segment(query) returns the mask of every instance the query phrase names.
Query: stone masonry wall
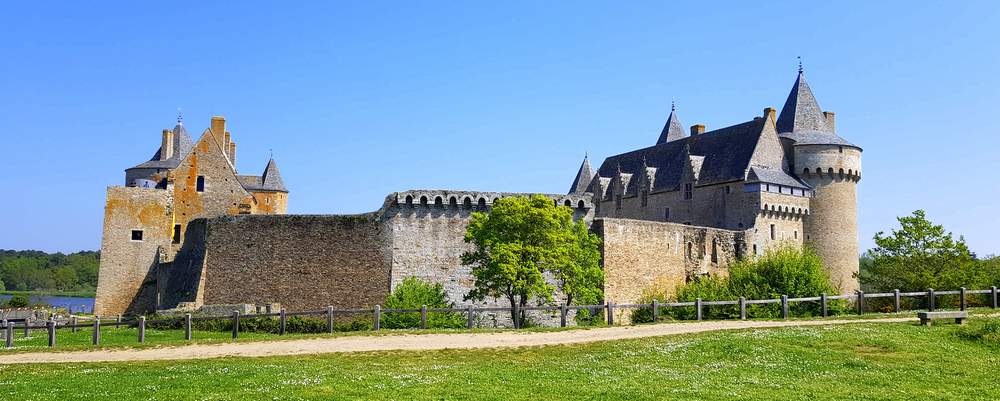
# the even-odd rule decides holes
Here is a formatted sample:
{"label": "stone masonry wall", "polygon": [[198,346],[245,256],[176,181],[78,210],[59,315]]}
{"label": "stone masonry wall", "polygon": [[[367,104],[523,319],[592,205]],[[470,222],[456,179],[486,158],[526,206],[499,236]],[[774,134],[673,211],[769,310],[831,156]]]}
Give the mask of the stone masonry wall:
{"label": "stone masonry wall", "polygon": [[330,305],[336,308],[367,308],[384,302],[389,289],[389,255],[385,232],[375,214],[357,215],[241,215],[208,219],[203,300],[204,304],[280,303],[288,310],[318,310]]}
{"label": "stone masonry wall", "polygon": [[[733,231],[690,226],[680,224],[623,219],[600,218],[593,221],[592,230],[603,238],[603,259],[605,274],[605,298],[619,304],[638,303],[644,291],[655,289],[672,293],[694,275],[712,274],[728,275],[726,267],[746,253],[746,233],[742,231]],[[628,323],[629,313],[621,313],[622,321]],[[713,258],[713,241],[715,250]]]}
{"label": "stone masonry wall", "polygon": [[[170,247],[172,222],[170,207],[171,190],[130,187],[108,187],[104,218],[100,266],[94,313],[104,315],[138,313],[153,309],[156,302],[155,296],[156,268],[159,247]],[[132,230],[142,231],[142,240],[132,240]]]}

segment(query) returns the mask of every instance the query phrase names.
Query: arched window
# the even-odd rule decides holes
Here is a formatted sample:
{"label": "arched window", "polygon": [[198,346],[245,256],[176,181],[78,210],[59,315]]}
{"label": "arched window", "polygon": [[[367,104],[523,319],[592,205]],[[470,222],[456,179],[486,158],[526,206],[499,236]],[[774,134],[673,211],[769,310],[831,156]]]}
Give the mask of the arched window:
{"label": "arched window", "polygon": [[585,207],[585,202],[583,200],[579,200],[581,201],[578,201],[578,208],[580,209],[584,209]]}
{"label": "arched window", "polygon": [[472,206],[472,199],[467,196],[466,196],[463,201],[463,206],[466,208],[471,208]]}
{"label": "arched window", "polygon": [[804,175],[808,176],[809,174],[809,170],[808,168],[804,168],[803,173]]}
{"label": "arched window", "polygon": [[842,176],[844,175],[844,169],[840,168],[842,169],[839,169],[839,175]]}
{"label": "arched window", "polygon": [[428,204],[428,200],[426,196],[421,196],[420,201],[421,206],[427,206]]}
{"label": "arched window", "polygon": [[486,201],[485,199],[481,197],[478,201],[478,207],[481,209],[485,209],[486,207]]}
{"label": "arched window", "polygon": [[435,198],[434,204],[439,207],[443,206],[443,201],[442,197],[438,196]]}
{"label": "arched window", "polygon": [[413,196],[411,195],[407,195],[405,199],[405,202],[407,206],[412,206],[413,204]]}
{"label": "arched window", "polygon": [[564,202],[564,206],[568,207],[572,207],[572,203],[571,200],[567,199]]}
{"label": "arched window", "polygon": [[816,169],[816,173],[817,175],[821,175],[821,168],[817,167]]}
{"label": "arched window", "polygon": [[828,168],[828,174],[831,176],[833,176],[834,173],[834,169],[832,168]]}
{"label": "arched window", "polygon": [[457,198],[453,196],[451,196],[449,202],[450,206],[457,206]]}

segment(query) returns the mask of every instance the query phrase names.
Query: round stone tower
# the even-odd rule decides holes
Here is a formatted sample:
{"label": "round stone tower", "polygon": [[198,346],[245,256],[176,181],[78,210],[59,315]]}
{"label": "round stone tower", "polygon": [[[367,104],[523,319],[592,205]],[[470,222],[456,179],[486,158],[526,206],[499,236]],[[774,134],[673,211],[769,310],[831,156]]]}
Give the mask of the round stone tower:
{"label": "round stone tower", "polygon": [[842,293],[850,293],[858,290],[859,251],[857,227],[857,184],[861,176],[861,148],[845,140],[836,134],[834,112],[822,112],[806,81],[800,67],[798,77],[776,123],[786,155],[790,156],[789,164],[790,170],[813,189],[813,194],[803,228],[806,241],[822,259],[825,269],[829,272],[832,284]]}
{"label": "round stone tower", "polygon": [[857,227],[857,206],[856,185],[861,175],[861,149],[844,141],[829,141],[835,138],[826,138],[825,143],[804,143],[798,140],[794,145],[794,164],[800,178],[813,188],[814,196],[810,201],[809,213],[804,220],[804,231],[807,243],[818,253],[830,275],[831,283],[843,293],[855,292],[860,287],[856,275],[859,269],[859,253]]}

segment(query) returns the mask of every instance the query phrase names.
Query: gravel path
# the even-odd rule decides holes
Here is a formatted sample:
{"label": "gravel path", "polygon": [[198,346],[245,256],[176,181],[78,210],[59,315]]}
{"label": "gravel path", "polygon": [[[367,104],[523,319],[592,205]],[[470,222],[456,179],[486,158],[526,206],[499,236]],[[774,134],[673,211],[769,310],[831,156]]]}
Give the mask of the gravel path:
{"label": "gravel path", "polygon": [[213,344],[179,346],[145,349],[23,353],[0,355],[0,364],[138,361],[195,359],[226,357],[248,357],[377,351],[462,349],[515,347],[586,343],[591,342],[684,334],[720,330],[798,326],[815,326],[875,322],[882,323],[915,321],[914,317],[901,318],[781,321],[711,321],[632,326],[623,326],[553,332],[520,332],[417,334],[374,336],[362,336]]}

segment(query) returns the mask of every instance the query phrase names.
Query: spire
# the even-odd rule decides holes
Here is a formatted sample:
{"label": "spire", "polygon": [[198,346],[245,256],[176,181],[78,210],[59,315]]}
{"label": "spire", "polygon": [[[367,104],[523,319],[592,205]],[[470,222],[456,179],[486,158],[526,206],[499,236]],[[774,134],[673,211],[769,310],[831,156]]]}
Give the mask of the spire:
{"label": "spire", "polygon": [[261,186],[266,190],[271,190],[275,191],[288,192],[288,191],[284,184],[277,167],[275,160],[271,157],[262,175],[261,182]]}
{"label": "spire", "polygon": [[581,194],[586,192],[588,187],[591,182],[593,176],[593,172],[590,165],[588,156],[585,153],[585,157],[575,178],[570,189],[569,194]]}
{"label": "spire", "polygon": [[802,131],[813,131],[832,132],[827,123],[822,111],[805,79],[800,62],[798,76],[777,120],[776,126],[779,133]]}
{"label": "spire", "polygon": [[682,124],[677,117],[676,112],[676,105],[672,100],[671,105],[671,112],[665,125],[656,143],[660,144],[684,138],[686,135]]}
{"label": "spire", "polygon": [[177,109],[178,113],[177,120],[177,125],[183,125],[183,117],[182,113],[181,108],[178,107]]}

